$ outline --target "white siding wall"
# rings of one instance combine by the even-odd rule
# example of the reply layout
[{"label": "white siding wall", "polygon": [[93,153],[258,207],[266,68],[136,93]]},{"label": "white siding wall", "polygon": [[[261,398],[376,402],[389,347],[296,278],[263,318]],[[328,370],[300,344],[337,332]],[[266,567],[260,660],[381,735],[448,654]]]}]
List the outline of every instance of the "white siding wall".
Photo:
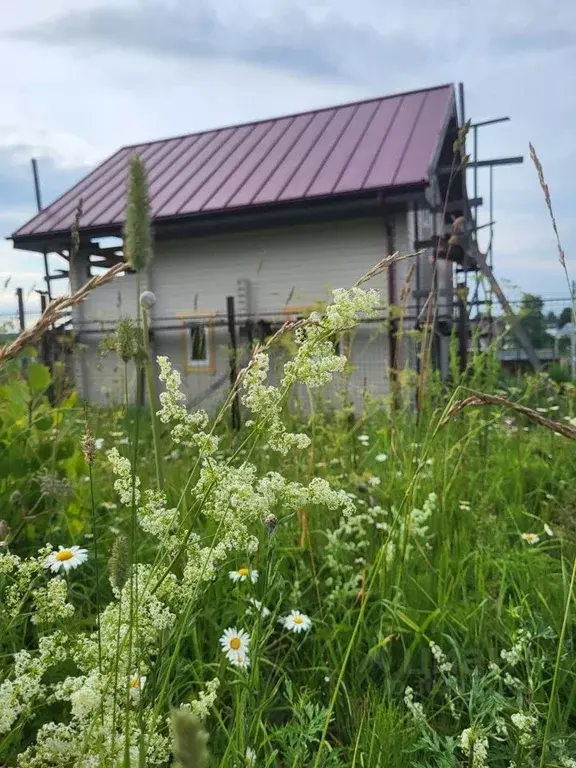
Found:
[{"label": "white siding wall", "polygon": [[[249,285],[248,310],[257,316],[275,313],[280,320],[285,306],[302,307],[329,298],[333,288],[349,286],[388,253],[384,222],[375,218],[331,223],[310,224],[240,233],[158,242],[147,280],[141,285],[154,291],[157,299],[152,318],[152,326],[177,324],[179,315],[216,313],[225,317],[227,296],[236,296],[236,311],[241,313],[243,305],[239,280]],[[350,394],[356,399],[365,391],[378,395],[388,392],[388,338],[378,325],[370,325],[355,333],[351,356],[353,374],[348,384]],[[227,328],[215,327],[216,364],[214,372],[186,371],[182,330],[156,330],[154,355],[167,355],[182,374],[183,385],[191,401],[198,401],[228,370]],[[111,354],[97,369],[97,345],[106,334],[85,334],[84,370],[79,372],[78,381],[82,394],[94,401],[119,400],[124,388],[123,370]],[[102,328],[122,315],[135,315],[136,288],[134,276],[127,275],[92,293],[82,307],[81,327]],[[383,307],[387,302],[387,277],[384,272],[370,284],[381,291]],[[227,380],[203,405],[222,398],[227,388]],[[405,218],[398,217],[396,230],[405,241]]]}]

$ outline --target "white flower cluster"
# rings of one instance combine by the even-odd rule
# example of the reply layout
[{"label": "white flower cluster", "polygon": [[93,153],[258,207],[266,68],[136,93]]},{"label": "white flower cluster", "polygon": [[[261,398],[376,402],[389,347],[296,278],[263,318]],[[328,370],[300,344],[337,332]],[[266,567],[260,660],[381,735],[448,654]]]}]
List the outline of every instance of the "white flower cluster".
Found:
[{"label": "white flower cluster", "polygon": [[202,720],[206,719],[210,713],[210,709],[214,706],[217,696],[218,689],[220,685],[220,680],[217,678],[214,679],[206,683],[205,690],[200,693],[197,699],[192,700],[189,706],[192,712],[194,713]]},{"label": "white flower cluster", "polygon": [[471,768],[486,768],[488,764],[487,762],[488,750],[488,740],[475,726],[462,731],[460,738],[460,746],[465,755],[472,758],[471,763]]},{"label": "white flower cluster", "polygon": [[131,462],[128,458],[121,456],[116,447],[107,452],[107,457],[112,466],[113,472],[118,476],[114,484],[114,488],[119,495],[121,502],[126,505],[131,505],[133,500],[137,506],[140,500],[140,478],[136,476],[133,477]]},{"label": "white flower cluster", "polygon": [[453,668],[453,664],[447,660],[446,656],[440,647],[435,643],[431,641],[429,645],[432,654],[438,665],[438,667],[441,673],[447,674],[451,673]]},{"label": "white flower cluster", "polygon": [[58,633],[39,639],[39,651],[37,656],[33,656],[30,652],[23,650],[14,655],[14,674],[13,679],[7,679],[0,686],[0,734],[7,733],[19,717],[32,712],[38,699],[46,695],[46,687],[41,681],[44,674],[51,665],[64,661],[66,657],[64,649],[64,636]]},{"label": "white flower cluster", "polygon": [[537,724],[537,720],[535,717],[521,713],[516,713],[511,716],[511,721],[518,730],[519,732],[519,741],[522,746],[526,748],[532,747],[534,743],[534,734]]},{"label": "white flower cluster", "polygon": [[293,448],[304,449],[310,445],[310,438],[305,434],[288,432],[281,418],[281,407],[283,395],[281,390],[271,385],[265,385],[269,368],[269,356],[263,352],[259,352],[253,357],[244,375],[243,384],[244,393],[242,397],[242,402],[260,421],[265,427],[267,444],[271,449],[285,455]]},{"label": "white flower cluster", "polygon": [[404,702],[407,708],[417,722],[422,722],[426,720],[426,717],[421,703],[414,701],[414,690],[409,686],[405,688],[404,697]]},{"label": "white flower cluster", "polygon": [[199,450],[202,455],[206,456],[214,454],[218,447],[218,438],[204,431],[210,419],[204,410],[199,410],[190,414],[183,404],[187,398],[180,389],[181,379],[179,372],[173,369],[167,357],[159,355],[157,362],[160,369],[159,378],[165,385],[165,390],[159,396],[161,407],[158,413],[161,422],[165,424],[174,423],[171,433],[172,440],[177,444],[186,441],[191,441]]},{"label": "white flower cluster", "polygon": [[35,611],[32,615],[32,623],[40,625],[48,625],[58,623],[69,618],[73,615],[75,610],[73,604],[67,601],[68,597],[68,586],[66,581],[61,577],[57,577],[49,580],[46,586],[33,590],[32,594]]},{"label": "white flower cluster", "polygon": [[515,642],[510,650],[503,649],[500,654],[501,658],[505,661],[512,667],[517,666],[522,660],[532,638],[531,632],[521,629],[517,632]]},{"label": "white flower cluster", "polygon": [[244,375],[242,401],[266,429],[267,443],[271,449],[285,455],[293,448],[303,449],[309,446],[310,440],[306,435],[289,433],[282,422],[281,415],[282,403],[293,385],[300,382],[313,389],[328,384],[334,373],[344,371],[347,357],[335,354],[331,338],[334,334],[353,328],[362,316],[373,315],[379,303],[378,291],[365,291],[359,288],[347,289],[339,289],[333,292],[333,302],[327,306],[324,315],[314,311],[295,332],[296,356],[284,364],[283,373],[279,388],[265,384],[268,376],[270,362],[268,354],[260,352],[254,356]]}]

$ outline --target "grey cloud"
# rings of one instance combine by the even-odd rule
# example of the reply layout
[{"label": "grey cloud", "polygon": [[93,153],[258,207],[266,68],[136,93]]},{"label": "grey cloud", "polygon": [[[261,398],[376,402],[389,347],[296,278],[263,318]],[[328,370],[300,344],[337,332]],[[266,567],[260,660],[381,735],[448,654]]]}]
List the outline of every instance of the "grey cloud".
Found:
[{"label": "grey cloud", "polygon": [[47,23],[13,32],[11,37],[62,46],[83,44],[91,42],[104,46],[134,50],[182,59],[215,58],[239,61],[306,75],[335,78],[378,77],[382,78],[387,68],[393,67],[400,72],[413,72],[426,66],[435,54],[431,45],[419,41],[409,32],[385,36],[370,25],[353,22],[334,12],[321,20],[313,18],[297,6],[278,11],[277,16],[265,20],[248,14],[220,16],[214,7],[204,3],[190,4],[182,1],[167,6],[159,0],[151,0],[133,8],[106,6],[64,14]]},{"label": "grey cloud", "polygon": [[[19,159],[26,150],[25,144],[15,148],[0,148],[0,207],[5,215],[2,222],[2,229],[6,231],[0,233],[6,235],[11,233],[8,229],[12,222],[6,220],[11,209],[15,211],[29,210],[33,213],[36,207],[36,203],[31,166]],[[60,169],[48,158],[39,158],[39,172],[43,202],[46,205],[69,188],[87,173],[88,169]],[[18,221],[17,226],[21,225],[25,221]]]}]

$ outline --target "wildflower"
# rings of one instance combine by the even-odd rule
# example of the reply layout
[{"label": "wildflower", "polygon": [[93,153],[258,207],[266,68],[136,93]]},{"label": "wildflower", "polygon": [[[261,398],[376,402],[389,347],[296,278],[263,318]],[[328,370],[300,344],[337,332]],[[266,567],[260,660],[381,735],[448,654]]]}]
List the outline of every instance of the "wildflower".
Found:
[{"label": "wildflower", "polygon": [[232,655],[227,656],[228,659],[231,665],[245,670],[249,669],[250,661],[248,654],[239,652]]},{"label": "wildflower", "polygon": [[308,631],[312,625],[311,619],[306,615],[297,610],[292,610],[288,616],[280,620],[285,629],[297,633],[304,631]]},{"label": "wildflower", "polygon": [[200,692],[198,699],[192,700],[190,705],[190,709],[201,721],[207,718],[217,698],[217,692],[220,685],[220,680],[217,678],[214,679],[206,683],[205,690]]},{"label": "wildflower", "polygon": [[546,523],[544,525],[544,530],[547,535],[547,536],[552,537],[554,536],[554,533],[550,526]]},{"label": "wildflower", "polygon": [[41,494],[56,499],[62,499],[66,498],[72,494],[73,490],[67,479],[50,473],[45,470],[36,476],[36,482],[40,485]]},{"label": "wildflower", "polygon": [[367,479],[368,484],[374,487],[379,486],[381,483],[381,478],[374,476],[369,476]]},{"label": "wildflower", "polygon": [[225,629],[220,639],[220,643],[223,651],[231,662],[238,661],[237,657],[244,656],[248,654],[250,642],[250,638],[247,632],[241,629],[239,630],[235,627]]},{"label": "wildflower", "polygon": [[66,548],[59,546],[59,550],[50,554],[46,559],[43,566],[55,573],[62,567],[66,572],[79,566],[87,560],[88,556],[87,550],[77,546]]},{"label": "wildflower", "polygon": [[246,768],[252,768],[256,763],[256,753],[251,747],[247,747],[246,751],[245,760],[245,764]]},{"label": "wildflower", "polygon": [[137,702],[139,699],[147,678],[145,675],[140,675],[137,673],[131,675],[129,684],[130,688],[130,696],[133,702]]},{"label": "wildflower", "polygon": [[94,445],[96,449],[97,450],[101,450],[104,444],[104,438],[96,438],[94,441]]},{"label": "wildflower", "polygon": [[365,434],[363,434],[358,436],[358,441],[362,443],[363,445],[367,445],[369,441],[369,436]]},{"label": "wildflower", "polygon": [[268,608],[263,605],[263,603],[252,597],[248,597],[248,601],[256,610],[260,614],[262,618],[266,618],[270,616],[272,612]]},{"label": "wildflower", "polygon": [[459,500],[459,508],[461,511],[468,512],[471,510],[471,506],[470,502],[461,500],[460,502]]},{"label": "wildflower", "polygon": [[532,533],[524,533],[523,532],[522,537],[528,544],[532,545],[536,544],[540,541],[540,537],[536,534]]},{"label": "wildflower", "polygon": [[264,515],[262,520],[263,524],[267,530],[268,534],[270,535],[274,534],[276,528],[278,523],[278,518],[272,513]]},{"label": "wildflower", "polygon": [[537,720],[535,717],[521,713],[516,713],[511,716],[511,721],[518,730],[520,732],[519,739],[521,745],[527,748],[531,747],[534,741],[533,732],[537,724]]},{"label": "wildflower", "polygon": [[463,731],[460,738],[460,746],[465,755],[472,758],[470,765],[474,768],[485,768],[488,749],[488,739],[484,736],[476,728],[472,727]]},{"label": "wildflower", "polygon": [[434,642],[430,642],[429,644],[432,654],[438,665],[440,672],[444,673],[448,673],[452,671],[452,663],[447,660],[446,656],[440,647]]},{"label": "wildflower", "polygon": [[230,571],[228,574],[229,578],[234,582],[244,582],[249,578],[253,585],[258,581],[259,574],[259,570],[253,570],[244,566],[234,571]]},{"label": "wildflower", "polygon": [[411,713],[415,720],[419,720],[421,721],[425,720],[425,716],[422,704],[418,702],[414,702],[414,693],[412,688],[409,686],[405,688],[404,697],[404,702],[406,706]]},{"label": "wildflower", "polygon": [[375,460],[380,463],[382,463],[386,461],[388,457],[387,454],[383,453],[380,453],[375,456]]}]

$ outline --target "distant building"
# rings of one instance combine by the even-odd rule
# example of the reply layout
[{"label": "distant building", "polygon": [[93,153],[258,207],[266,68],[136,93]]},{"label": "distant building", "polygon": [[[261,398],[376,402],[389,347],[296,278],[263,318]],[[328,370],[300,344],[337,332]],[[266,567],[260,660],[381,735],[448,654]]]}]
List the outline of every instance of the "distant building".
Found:
[{"label": "distant building", "polygon": [[[414,262],[400,261],[371,283],[382,292],[381,320],[387,320],[389,305],[399,305],[405,295],[404,328],[410,330],[426,319],[426,299],[432,287],[436,290],[434,364],[446,372],[448,365],[448,341],[453,315],[453,262],[439,258],[435,270],[432,244],[449,230],[452,217],[468,214],[460,158],[454,163],[454,145],[459,130],[454,87],[447,85],[122,148],[13,234],[14,247],[30,251],[69,253],[71,228],[81,198],[80,249],[69,270],[74,290],[87,282],[95,267],[110,267],[121,259],[122,246],[105,246],[102,239],[122,236],[129,158],[137,152],[147,167],[155,235],[155,256],[140,284],[158,297],[151,314],[154,354],[167,354],[182,374],[184,386],[192,402],[221,398],[228,381],[227,297],[233,297],[241,346],[283,321],[306,312],[316,302],[329,298],[331,288],[348,286],[387,254],[427,248]],[[122,315],[136,315],[136,277],[128,271],[114,282],[95,291],[73,311],[73,325],[80,343],[75,366],[77,385],[83,396],[96,403],[123,397],[122,371],[109,359],[99,365],[98,345]],[[416,344],[409,339],[399,345],[392,320],[388,331],[374,334],[375,325],[365,325],[343,346],[353,367],[352,386],[379,395],[389,391],[391,367],[418,366]]]}]

